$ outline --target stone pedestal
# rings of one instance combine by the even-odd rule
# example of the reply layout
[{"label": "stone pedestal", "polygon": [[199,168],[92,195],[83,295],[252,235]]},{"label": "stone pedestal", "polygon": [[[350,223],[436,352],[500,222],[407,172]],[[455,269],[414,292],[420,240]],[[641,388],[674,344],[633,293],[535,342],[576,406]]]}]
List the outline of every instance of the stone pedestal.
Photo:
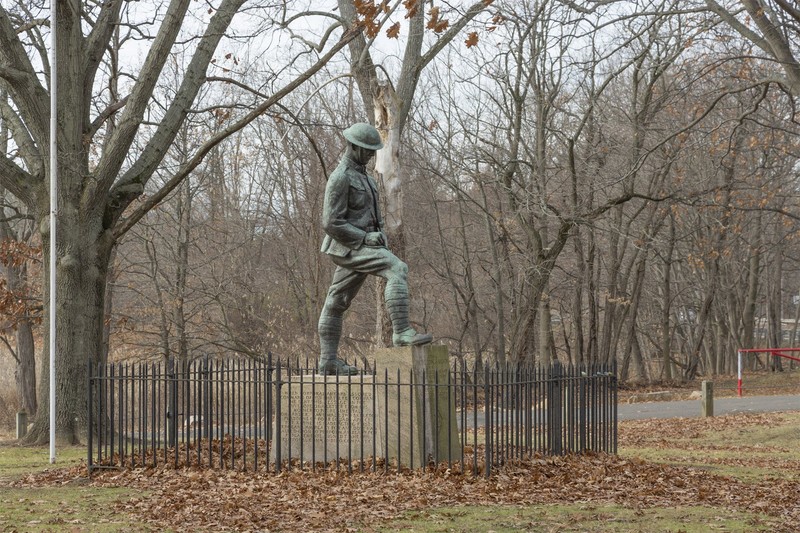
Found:
[{"label": "stone pedestal", "polygon": [[291,458],[314,462],[327,462],[339,459],[357,460],[384,456],[383,414],[378,410],[376,388],[373,376],[325,376],[310,374],[299,376],[292,376],[281,385],[279,397],[274,409],[273,443],[270,456],[273,461],[279,456],[283,460]]},{"label": "stone pedestal", "polygon": [[388,422],[386,441],[387,458],[416,469],[433,461],[460,460],[461,451],[455,406],[455,389],[449,386],[449,362],[447,346],[426,345],[416,347],[381,348],[374,355],[378,383],[388,382],[384,390],[379,392],[379,405],[385,409]]},{"label": "stone pedestal", "polygon": [[380,349],[374,354],[377,375],[343,377],[312,375],[293,376],[283,380],[273,410],[273,438],[271,460],[298,459],[305,462],[368,459],[373,456],[416,468],[435,462],[461,460],[461,450],[455,406],[455,388],[449,385],[449,360],[446,346],[427,346]]}]

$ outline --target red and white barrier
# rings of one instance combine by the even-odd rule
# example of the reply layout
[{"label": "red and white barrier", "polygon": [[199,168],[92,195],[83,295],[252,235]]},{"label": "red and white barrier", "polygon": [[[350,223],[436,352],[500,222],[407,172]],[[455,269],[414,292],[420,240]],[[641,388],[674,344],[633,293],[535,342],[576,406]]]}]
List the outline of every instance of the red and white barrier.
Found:
[{"label": "red and white barrier", "polygon": [[738,370],[737,393],[740,398],[743,392],[742,382],[743,362],[743,354],[748,353],[764,353],[796,361],[800,361],[800,357],[789,355],[782,352],[800,352],[800,348],[780,348],[776,349],[742,349],[738,350]]}]

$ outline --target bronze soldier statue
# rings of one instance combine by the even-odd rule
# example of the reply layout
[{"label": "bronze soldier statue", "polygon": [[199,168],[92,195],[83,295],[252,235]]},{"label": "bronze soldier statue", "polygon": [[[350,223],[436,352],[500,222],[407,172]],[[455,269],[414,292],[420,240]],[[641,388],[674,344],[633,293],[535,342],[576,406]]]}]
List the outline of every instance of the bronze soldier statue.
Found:
[{"label": "bronze soldier statue", "polygon": [[325,192],[322,223],[325,234],[321,250],[329,256],[336,266],[331,285],[319,319],[318,328],[321,350],[318,372],[325,375],[350,375],[358,373],[356,367],[347,364],[337,356],[342,327],[343,316],[369,274],[386,278],[385,302],[392,324],[394,346],[425,345],[433,340],[431,335],[418,333],[409,325],[408,310],[407,265],[387,249],[387,240],[380,211],[376,183],[366,172],[365,165],[383,145],[379,132],[371,124],[357,123],[342,132],[349,145],[338,166],[329,177]]}]

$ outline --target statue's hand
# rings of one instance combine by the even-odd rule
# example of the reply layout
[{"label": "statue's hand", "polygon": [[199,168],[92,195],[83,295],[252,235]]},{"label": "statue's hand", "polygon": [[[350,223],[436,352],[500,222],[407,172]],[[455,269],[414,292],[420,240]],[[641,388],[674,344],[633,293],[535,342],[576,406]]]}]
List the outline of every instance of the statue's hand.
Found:
[{"label": "statue's hand", "polygon": [[380,232],[368,232],[365,236],[364,240],[364,244],[368,246],[384,246],[385,242],[383,234]]}]

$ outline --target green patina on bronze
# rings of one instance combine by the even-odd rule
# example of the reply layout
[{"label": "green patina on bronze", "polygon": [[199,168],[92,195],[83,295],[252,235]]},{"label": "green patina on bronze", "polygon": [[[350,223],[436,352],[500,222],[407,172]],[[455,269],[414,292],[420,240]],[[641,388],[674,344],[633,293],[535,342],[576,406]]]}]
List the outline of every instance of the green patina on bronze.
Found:
[{"label": "green patina on bronze", "polygon": [[407,265],[390,251],[379,206],[377,184],[366,172],[366,164],[383,145],[379,132],[370,124],[358,123],[343,131],[344,137],[349,141],[347,149],[339,164],[329,177],[325,193],[322,220],[325,235],[321,251],[329,256],[336,266],[331,284],[319,320],[320,355],[319,372],[328,375],[338,374],[342,375],[355,374],[358,370],[338,358],[338,347],[341,334],[343,317],[368,275],[380,276],[386,280],[384,299],[392,324],[394,346],[422,345],[432,341],[430,334],[419,334],[409,325],[408,308]]}]

